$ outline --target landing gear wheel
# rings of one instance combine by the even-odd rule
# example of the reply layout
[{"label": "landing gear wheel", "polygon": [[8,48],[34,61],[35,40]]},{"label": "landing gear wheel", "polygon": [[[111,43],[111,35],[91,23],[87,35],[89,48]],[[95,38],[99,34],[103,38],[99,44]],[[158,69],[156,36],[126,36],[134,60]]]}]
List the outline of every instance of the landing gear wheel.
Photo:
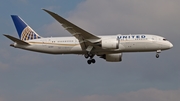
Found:
[{"label": "landing gear wheel", "polygon": [[90,61],[94,64],[96,62],[95,59],[93,59]]},{"label": "landing gear wheel", "polygon": [[[88,53],[84,54],[84,56],[86,59],[88,59],[87,62],[90,65],[92,63],[94,64],[96,62],[95,59],[92,58],[95,56],[95,54]],[[89,59],[88,58],[89,58]]]},{"label": "landing gear wheel", "polygon": [[86,59],[89,58],[89,54],[85,54],[84,56]]},{"label": "landing gear wheel", "polygon": [[86,62],[90,65],[91,64],[91,60],[89,60]]},{"label": "landing gear wheel", "polygon": [[159,54],[156,54],[156,58],[159,58]]},{"label": "landing gear wheel", "polygon": [[86,62],[90,65],[92,62],[94,64],[96,62],[95,59],[91,59]]}]

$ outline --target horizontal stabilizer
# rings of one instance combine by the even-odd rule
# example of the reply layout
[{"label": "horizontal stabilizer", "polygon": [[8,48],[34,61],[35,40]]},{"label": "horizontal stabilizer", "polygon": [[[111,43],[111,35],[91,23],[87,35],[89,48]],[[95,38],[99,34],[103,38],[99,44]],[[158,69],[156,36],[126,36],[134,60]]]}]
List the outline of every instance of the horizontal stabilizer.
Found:
[{"label": "horizontal stabilizer", "polygon": [[12,36],[3,34],[5,36],[14,42],[16,42],[18,44],[24,45],[28,45],[30,44],[26,42],[16,38]]}]

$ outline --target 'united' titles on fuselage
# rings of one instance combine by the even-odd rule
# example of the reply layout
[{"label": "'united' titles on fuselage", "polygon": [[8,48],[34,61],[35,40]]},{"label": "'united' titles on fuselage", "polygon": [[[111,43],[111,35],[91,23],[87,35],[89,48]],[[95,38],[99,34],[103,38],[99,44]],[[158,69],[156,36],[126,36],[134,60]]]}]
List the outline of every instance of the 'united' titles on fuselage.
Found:
[{"label": "'united' titles on fuselage", "polygon": [[120,35],[116,37],[118,38],[116,39],[135,39],[138,38],[136,39],[142,38],[146,38],[146,35]]}]

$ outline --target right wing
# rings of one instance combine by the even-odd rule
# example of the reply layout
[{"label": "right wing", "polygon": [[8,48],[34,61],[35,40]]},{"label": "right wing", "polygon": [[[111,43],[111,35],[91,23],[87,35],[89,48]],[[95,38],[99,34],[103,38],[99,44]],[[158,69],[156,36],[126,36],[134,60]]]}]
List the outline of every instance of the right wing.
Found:
[{"label": "right wing", "polygon": [[74,36],[78,39],[82,49],[85,50],[89,47],[87,46],[92,46],[97,47],[94,43],[100,42],[101,41],[101,37],[100,39],[99,37],[92,34],[84,30],[70,22],[65,19],[57,14],[54,13],[45,9],[42,9],[45,11],[58,21],[58,22],[62,24],[62,26]]}]

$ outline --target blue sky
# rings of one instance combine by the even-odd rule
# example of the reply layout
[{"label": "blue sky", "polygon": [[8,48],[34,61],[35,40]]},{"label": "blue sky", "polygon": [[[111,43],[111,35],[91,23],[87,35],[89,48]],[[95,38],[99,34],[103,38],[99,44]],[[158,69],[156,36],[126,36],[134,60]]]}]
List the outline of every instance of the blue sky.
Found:
[{"label": "blue sky", "polygon": [[[179,101],[180,89],[180,68],[179,55],[180,47],[179,43],[180,31],[180,17],[179,6],[180,2],[176,0],[158,0],[146,1],[138,0],[134,1],[120,0],[75,0],[71,1],[65,0],[45,0],[42,2],[34,0],[8,0],[0,2],[0,34],[1,32],[0,43],[0,101],[60,101],[110,101],[108,100],[117,101],[153,101],[151,100],[160,101]],[[173,49],[161,53],[159,59],[155,59],[155,52],[147,53],[123,53],[123,61],[118,63],[109,63],[95,56],[97,63],[93,65],[87,65],[86,60],[83,56],[77,55],[53,55],[31,52],[13,48],[9,46],[12,42],[3,36],[4,33],[18,37],[18,36],[12,21],[10,15],[15,14],[21,16],[40,36],[72,36],[62,28],[61,25],[45,12],[40,9],[45,8],[55,12],[76,24],[86,30],[97,35],[140,33],[148,33],[157,34],[165,37],[173,43],[174,45]]]}]

